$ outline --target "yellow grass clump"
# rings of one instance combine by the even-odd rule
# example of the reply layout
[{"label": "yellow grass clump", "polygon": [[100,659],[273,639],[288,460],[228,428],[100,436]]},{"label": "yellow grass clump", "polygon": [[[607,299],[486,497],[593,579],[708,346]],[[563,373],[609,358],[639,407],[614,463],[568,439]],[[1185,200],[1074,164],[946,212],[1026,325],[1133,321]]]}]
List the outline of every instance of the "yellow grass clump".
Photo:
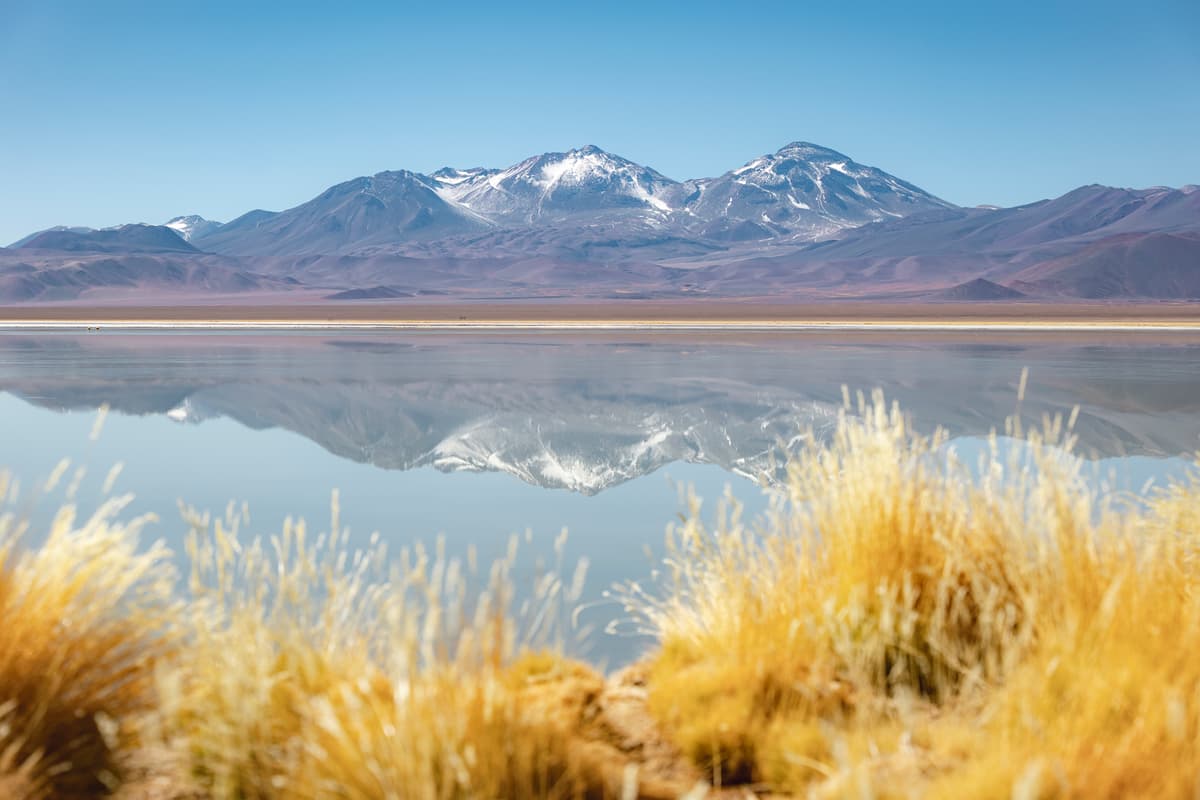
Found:
[{"label": "yellow grass clump", "polygon": [[[156,706],[153,676],[155,664],[169,653],[173,642],[172,570],[161,547],[139,549],[137,539],[145,517],[123,524],[115,521],[129,499],[107,501],[91,517],[80,520],[70,503],[59,511],[40,547],[31,550],[21,546],[28,534],[12,512],[0,513],[0,796],[21,799],[91,797],[119,784],[129,755],[140,744],[134,721]],[[6,477],[0,476],[0,497],[10,501],[16,490]]]},{"label": "yellow grass clump", "polygon": [[843,411],[831,440],[812,442],[789,466],[786,498],[753,528],[729,512],[715,531],[704,530],[695,514],[673,534],[668,591],[658,595],[633,588],[626,598],[658,634],[660,646],[649,664],[649,707],[680,751],[719,783],[752,783],[782,794],[840,797],[1194,797],[1200,786],[1200,568],[1197,551],[1200,484],[1191,481],[1154,494],[1143,503],[1102,494],[1083,479],[1061,422],[1048,421],[1044,432],[1003,442],[995,438],[978,465],[959,460],[940,434],[920,436],[878,396]]},{"label": "yellow grass clump", "polygon": [[[396,569],[376,574],[387,558],[380,546],[350,556],[334,513],[333,533],[310,541],[303,524],[289,524],[269,545],[240,543],[237,514],[215,523],[197,517],[189,549],[193,565],[187,645],[160,675],[162,733],[188,770],[191,788],[201,796],[219,798],[562,798],[618,796],[623,771],[607,750],[587,736],[588,719],[604,680],[588,667],[528,646],[533,633],[521,631],[510,609],[515,546],[493,568],[484,593],[468,596],[465,566],[419,548],[402,554]],[[532,601],[543,626],[553,604],[576,597],[579,589],[548,573],[537,580]]]},{"label": "yellow grass clump", "polygon": [[113,797],[125,800],[348,798],[558,798],[675,797],[675,786],[642,778],[599,719],[604,677],[562,655],[561,612],[580,597],[584,564],[567,584],[552,570],[538,570],[521,599],[515,597],[516,540],[474,594],[469,587],[474,558],[464,565],[418,546],[393,563],[379,543],[352,553],[335,514],[331,533],[311,539],[303,523],[288,522],[277,537],[244,543],[239,534],[242,516],[231,511],[217,521],[188,511],[191,576],[183,598],[160,546],[139,552],[136,539],[145,517],[123,526],[113,522],[128,499],[110,501],[80,525],[70,504],[59,512],[44,543],[32,548],[13,515],[0,518],[0,794],[4,800]]}]

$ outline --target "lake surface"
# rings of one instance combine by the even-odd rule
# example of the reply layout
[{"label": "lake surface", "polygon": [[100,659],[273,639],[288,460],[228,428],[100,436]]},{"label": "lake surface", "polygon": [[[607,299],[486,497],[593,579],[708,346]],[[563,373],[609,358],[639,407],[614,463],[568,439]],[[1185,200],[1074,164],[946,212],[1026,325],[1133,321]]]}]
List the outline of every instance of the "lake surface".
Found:
[{"label": "lake surface", "polygon": [[[681,510],[680,487],[693,486],[709,510],[727,490],[755,514],[768,504],[763,488],[779,477],[782,455],[805,429],[828,430],[844,391],[882,389],[927,430],[941,424],[966,448],[1017,411],[1028,423],[1079,406],[1077,452],[1095,461],[1097,477],[1130,488],[1182,474],[1200,443],[1200,340],[1141,333],[1088,340],[1077,335],[613,334],[137,334],[106,331],[98,334],[0,333],[0,462],[25,482],[19,510],[42,522],[58,505],[63,489],[42,497],[34,490],[65,456],[88,470],[79,495],[82,506],[95,505],[110,467],[123,463],[115,491],[136,493],[135,509],[160,516],[149,532],[178,549],[184,532],[178,502],[219,512],[231,501],[249,503],[252,533],[270,535],[287,515],[305,517],[314,529],[327,530],[331,490],[340,490],[342,521],[359,544],[377,530],[392,548],[442,537],[453,555],[475,546],[484,561],[503,552],[511,535],[528,533],[522,580],[552,556],[551,543],[563,528],[569,529],[565,563],[590,562],[581,624],[602,628],[621,621],[622,612],[602,594],[614,582],[647,578],[661,553],[665,530]],[[589,636],[590,656],[610,665],[627,661],[645,644],[634,635]],[[98,439],[89,438],[101,406],[111,408]],[[1027,394],[1017,407],[1022,369],[1029,370]]]}]

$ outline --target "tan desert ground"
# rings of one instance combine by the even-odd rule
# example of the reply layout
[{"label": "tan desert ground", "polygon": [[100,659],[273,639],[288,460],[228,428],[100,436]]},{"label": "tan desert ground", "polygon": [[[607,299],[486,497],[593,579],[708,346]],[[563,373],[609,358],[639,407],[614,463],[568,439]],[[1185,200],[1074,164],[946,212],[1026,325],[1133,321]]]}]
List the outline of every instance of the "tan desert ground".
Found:
[{"label": "tan desert ground", "polygon": [[732,327],[962,327],[1116,327],[1134,329],[1146,327],[1200,327],[1200,304],[1183,302],[1133,303],[965,303],[919,304],[862,302],[786,303],[758,299],[738,302],[656,301],[585,302],[367,303],[271,305],[214,302],[203,305],[122,305],[46,304],[0,307],[0,324],[122,325],[251,326],[365,326],[545,327],[574,326],[684,327],[693,326]]}]

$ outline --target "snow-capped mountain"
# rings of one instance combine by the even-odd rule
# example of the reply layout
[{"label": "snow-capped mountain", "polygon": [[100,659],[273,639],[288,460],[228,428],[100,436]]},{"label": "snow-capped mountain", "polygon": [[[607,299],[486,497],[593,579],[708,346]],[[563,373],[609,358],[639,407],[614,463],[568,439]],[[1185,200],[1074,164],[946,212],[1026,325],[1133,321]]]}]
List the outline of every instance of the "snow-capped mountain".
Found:
[{"label": "snow-capped mountain", "polygon": [[806,142],[794,142],[771,154],[762,156],[717,178],[689,181],[685,207],[691,227],[704,236],[721,240],[745,240],[778,237],[814,240],[847,228],[933,209],[952,208],[950,204],[877,168],[865,166],[834,150]]},{"label": "snow-capped mountain", "polygon": [[206,219],[198,215],[176,216],[163,225],[175,231],[186,241],[190,242],[196,238],[202,237],[213,232],[222,227],[222,223]]},{"label": "snow-capped mountain", "polygon": [[704,240],[724,248],[731,242],[779,239],[790,242],[814,240],[846,228],[950,205],[910,184],[827,148],[805,143],[794,143],[717,178],[678,182],[652,169],[592,145],[533,156],[505,169],[444,167],[428,175],[402,170],[358,178],[333,187],[306,203],[248,226],[236,221],[214,231],[192,234],[202,248],[237,256],[316,254],[379,254],[382,248],[418,257],[429,241],[450,240],[434,249],[443,258],[473,257],[457,250],[464,245],[478,250],[478,242],[464,243],[453,238],[486,230],[503,232],[506,244],[513,241],[506,232],[549,231],[557,249],[567,253],[592,246],[586,242],[597,238],[607,248],[649,236],[680,243],[678,255],[691,255]]},{"label": "snow-capped mountain", "polygon": [[949,205],[916,187],[875,168],[863,166],[834,150],[805,143],[794,143],[716,178],[678,182],[652,169],[592,145],[533,156],[505,169],[445,167],[427,175],[406,170],[386,171],[337,184],[307,202],[282,212],[253,211],[224,225],[195,215],[175,216],[164,225],[204,251],[239,257],[371,254],[447,239],[450,243],[436,249],[440,257],[459,258],[453,238],[485,231],[550,231],[556,249],[566,252],[589,248],[593,239],[610,249],[630,237],[634,248],[647,237],[680,245],[678,257],[705,249],[704,240],[723,248],[731,242],[772,240],[811,241],[845,228]]},{"label": "snow-capped mountain", "polygon": [[680,185],[654,170],[589,145],[562,153],[549,153],[532,157],[502,171],[481,169],[467,170],[443,169],[433,175],[444,197],[490,219],[497,224],[520,225],[544,224],[582,215],[594,215],[612,211],[640,213],[649,219],[661,222],[671,218]]}]

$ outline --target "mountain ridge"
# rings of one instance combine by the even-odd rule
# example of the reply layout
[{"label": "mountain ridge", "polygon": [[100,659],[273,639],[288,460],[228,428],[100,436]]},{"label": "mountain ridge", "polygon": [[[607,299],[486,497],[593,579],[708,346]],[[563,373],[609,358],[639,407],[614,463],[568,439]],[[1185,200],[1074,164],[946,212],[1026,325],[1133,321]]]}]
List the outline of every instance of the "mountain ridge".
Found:
[{"label": "mountain ridge", "polygon": [[[235,235],[233,223],[195,237],[200,246],[226,255],[309,254],[316,252],[346,254],[386,244],[399,246],[485,230],[515,230],[587,223],[670,230],[702,239],[743,241],[783,236],[805,240],[872,221],[922,210],[954,207],[915,186],[874,167],[865,167],[834,150],[805,142],[794,142],[716,177],[677,181],[645,166],[590,144],[569,150],[531,156],[506,168],[445,166],[428,175],[407,170],[393,170],[350,179]],[[368,195],[371,183],[397,174],[407,178],[378,200],[386,204],[408,204],[414,224],[400,224],[381,212],[372,222],[365,211],[355,214],[331,201],[354,201],[352,194]],[[781,165],[795,174],[779,176],[762,167],[747,177],[748,166]],[[349,215],[358,223],[357,235],[331,236],[329,230],[347,231]],[[281,232],[299,224],[299,217],[308,223],[307,237]],[[759,184],[780,185],[781,180],[789,182],[786,199]],[[721,209],[713,205],[711,186],[727,201]]]},{"label": "mountain ridge", "polygon": [[[1200,297],[1200,193],[1194,186],[1129,189],[1090,184],[1052,198],[1011,208],[957,207],[896,176],[822,145],[796,140],[714,177],[679,181],[594,145],[532,156],[505,168],[445,166],[427,174],[399,168],[343,181],[284,211],[252,210],[222,225],[195,215],[174,217],[163,226],[122,226],[101,230],[59,227],[25,237],[0,254],[0,302],[85,297],[110,289],[128,291],[137,280],[111,263],[148,250],[133,232],[156,239],[163,275],[135,269],[170,290],[170,277],[194,274],[192,261],[239,278],[216,282],[255,293],[269,286],[342,302],[441,295],[451,299],[558,298],[770,297],[955,300]],[[88,269],[86,280],[63,280],[63,266]],[[82,263],[107,253],[101,267]],[[197,286],[185,281],[177,287],[183,295]]]}]

